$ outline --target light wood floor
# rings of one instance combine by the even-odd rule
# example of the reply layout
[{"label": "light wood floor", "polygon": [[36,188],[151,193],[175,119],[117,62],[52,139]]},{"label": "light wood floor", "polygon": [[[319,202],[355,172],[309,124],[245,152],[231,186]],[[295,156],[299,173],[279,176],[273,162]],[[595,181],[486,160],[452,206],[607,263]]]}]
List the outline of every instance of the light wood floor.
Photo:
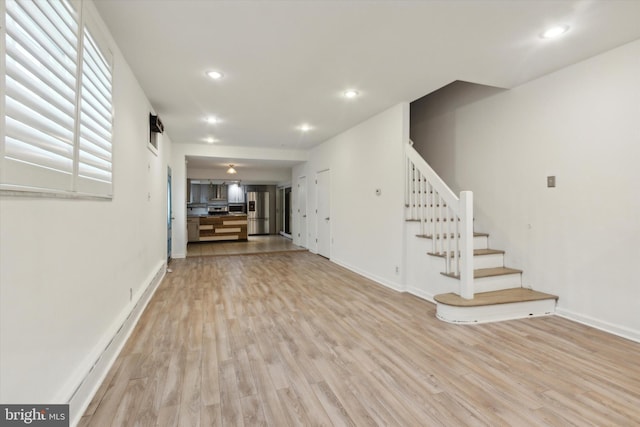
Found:
[{"label": "light wood floor", "polygon": [[147,308],[135,330],[82,419],[81,426],[243,426],[374,425],[401,426],[632,426],[640,424],[640,345],[555,316],[472,326],[452,325],[435,320],[435,306],[416,297],[391,291],[308,252],[294,252],[268,255],[199,257],[177,260]]},{"label": "light wood floor", "polygon": [[248,241],[240,242],[235,241],[203,242],[189,243],[187,247],[187,257],[198,256],[240,255],[280,252],[293,251],[301,251],[307,250],[292,243],[292,240],[279,235],[257,235],[248,237]]}]

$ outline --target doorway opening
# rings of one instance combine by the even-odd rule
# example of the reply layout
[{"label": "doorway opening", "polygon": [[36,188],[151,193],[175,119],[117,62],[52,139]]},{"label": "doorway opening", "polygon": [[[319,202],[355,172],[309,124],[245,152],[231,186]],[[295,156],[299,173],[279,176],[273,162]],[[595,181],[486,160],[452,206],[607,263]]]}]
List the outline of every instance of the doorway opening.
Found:
[{"label": "doorway opening", "polygon": [[290,239],[292,238],[292,229],[291,225],[292,217],[292,195],[291,186],[279,188],[277,194],[278,211],[280,219],[278,222],[279,230],[279,234]]}]

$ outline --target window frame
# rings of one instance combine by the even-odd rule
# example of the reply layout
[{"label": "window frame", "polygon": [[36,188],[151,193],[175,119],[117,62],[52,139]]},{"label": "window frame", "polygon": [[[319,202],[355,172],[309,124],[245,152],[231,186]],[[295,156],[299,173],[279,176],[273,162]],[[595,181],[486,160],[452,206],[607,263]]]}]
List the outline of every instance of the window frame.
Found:
[{"label": "window frame", "polygon": [[[107,31],[92,4],[83,0],[66,0],[73,14],[77,30],[76,38],[75,81],[73,111],[72,156],[72,172],[46,171],[44,175],[57,176],[61,179],[68,174],[69,183],[63,186],[59,185],[51,186],[37,177],[30,183],[29,168],[35,172],[46,169],[42,166],[27,166],[23,169],[17,168],[7,171],[7,165],[16,164],[20,162],[5,158],[7,111],[6,101],[7,87],[7,55],[6,51],[7,31],[7,2],[3,1],[0,7],[0,49],[4,53],[0,55],[0,115],[2,122],[0,129],[0,167],[4,170],[0,174],[0,196],[81,198],[105,200],[113,200],[114,188],[114,120],[115,116],[114,97],[114,50]],[[109,84],[106,98],[107,108],[103,108],[107,118],[104,122],[107,126],[106,151],[101,152],[103,159],[94,158],[100,165],[103,171],[102,177],[97,173],[93,175],[79,172],[81,167],[87,170],[87,154],[81,159],[80,149],[83,147],[81,125],[86,122],[86,113],[82,113],[83,101],[83,91],[87,81],[84,75],[84,68],[89,66],[85,58],[85,30],[104,62],[104,68],[108,73],[107,80]],[[88,81],[95,84],[95,77]],[[91,105],[96,105],[92,99]]]}]

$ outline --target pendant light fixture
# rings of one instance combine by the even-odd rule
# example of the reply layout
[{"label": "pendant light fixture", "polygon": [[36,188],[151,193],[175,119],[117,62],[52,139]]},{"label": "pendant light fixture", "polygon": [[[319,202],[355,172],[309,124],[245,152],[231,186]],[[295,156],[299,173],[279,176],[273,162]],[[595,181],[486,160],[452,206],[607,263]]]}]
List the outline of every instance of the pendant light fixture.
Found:
[{"label": "pendant light fixture", "polygon": [[226,172],[228,174],[235,174],[238,172],[234,169],[234,165],[233,164],[229,164],[229,167]]}]

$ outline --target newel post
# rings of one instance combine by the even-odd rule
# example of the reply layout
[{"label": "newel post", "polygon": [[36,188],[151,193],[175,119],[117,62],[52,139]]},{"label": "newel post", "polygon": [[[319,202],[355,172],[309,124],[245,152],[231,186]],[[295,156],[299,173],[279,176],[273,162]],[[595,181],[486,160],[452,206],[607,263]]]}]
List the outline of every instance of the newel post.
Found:
[{"label": "newel post", "polygon": [[474,295],[473,241],[473,193],[470,191],[462,191],[460,194],[460,213],[461,227],[460,238],[461,246],[460,255],[461,259],[460,280],[460,297],[467,299],[473,299]]}]

